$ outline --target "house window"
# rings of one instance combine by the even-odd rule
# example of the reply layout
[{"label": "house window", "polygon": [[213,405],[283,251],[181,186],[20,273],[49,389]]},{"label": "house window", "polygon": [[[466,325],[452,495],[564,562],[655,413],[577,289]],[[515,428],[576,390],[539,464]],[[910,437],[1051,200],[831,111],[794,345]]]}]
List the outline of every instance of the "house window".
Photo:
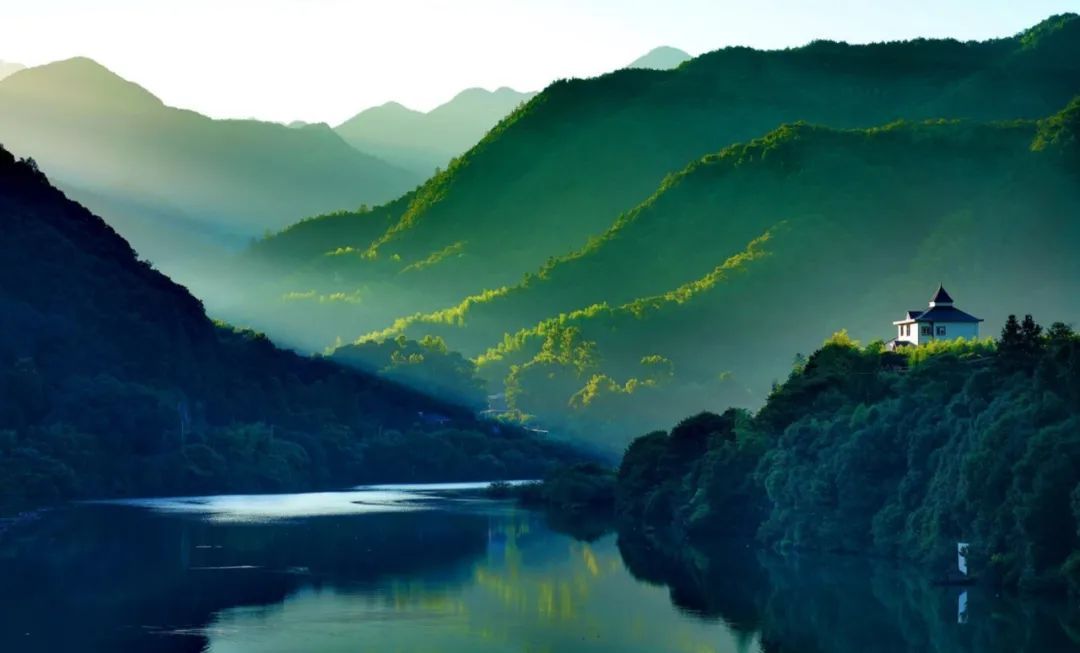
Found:
[{"label": "house window", "polygon": [[927,326],[922,326],[920,332],[922,336],[931,336],[932,334],[932,330],[930,326],[926,325]]},{"label": "house window", "polygon": [[936,329],[936,335],[939,336],[945,336],[946,334],[946,327],[944,326],[937,326]]}]

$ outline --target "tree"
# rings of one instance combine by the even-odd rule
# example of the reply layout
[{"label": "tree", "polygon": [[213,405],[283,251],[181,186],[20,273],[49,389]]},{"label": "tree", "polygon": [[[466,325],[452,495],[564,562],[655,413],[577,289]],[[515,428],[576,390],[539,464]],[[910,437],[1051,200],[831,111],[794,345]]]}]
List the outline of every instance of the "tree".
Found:
[{"label": "tree", "polygon": [[1031,314],[1025,315],[1025,317],[1021,325],[1021,339],[1023,351],[1027,356],[1032,356],[1038,353],[1042,348],[1042,327],[1035,322]]},{"label": "tree", "polygon": [[1014,370],[1022,366],[1025,352],[1025,338],[1021,324],[1015,314],[1009,314],[998,341],[998,361],[1002,368],[1009,370]]},{"label": "tree", "polygon": [[1021,326],[1015,314],[1010,314],[1008,317],[998,342],[999,352],[1020,350],[1022,341]]}]

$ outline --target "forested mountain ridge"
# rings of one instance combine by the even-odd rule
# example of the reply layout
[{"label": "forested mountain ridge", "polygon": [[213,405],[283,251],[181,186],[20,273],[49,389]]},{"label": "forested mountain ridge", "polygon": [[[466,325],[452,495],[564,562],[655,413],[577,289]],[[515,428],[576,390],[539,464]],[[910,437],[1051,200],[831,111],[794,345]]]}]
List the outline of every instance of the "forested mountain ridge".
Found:
[{"label": "forested mountain ridge", "polygon": [[263,336],[211,323],[192,294],[137,258],[131,247],[99,218],[52,187],[32,161],[21,161],[0,147],[0,407],[0,512],[70,498],[232,491],[262,491],[340,486],[369,481],[438,480],[534,475],[552,463],[577,456],[561,445],[537,440],[518,430],[476,421],[470,412],[378,378],[278,349]]},{"label": "forested mountain ridge", "polygon": [[434,340],[474,358],[492,393],[505,389],[510,409],[620,445],[619,434],[632,425],[657,426],[664,417],[727,404],[754,406],[789,365],[784,351],[807,351],[821,334],[845,328],[864,341],[891,337],[892,321],[927,298],[932,284],[945,279],[964,305],[994,326],[1002,324],[1010,303],[1035,312],[1057,311],[1066,321],[1080,318],[1075,286],[1080,264],[1074,253],[1080,245],[1080,170],[1076,135],[1080,129],[1079,99],[1046,120],[982,124],[964,121],[901,122],[866,130],[837,130],[808,125],[788,125],[750,143],[728,147],[671,176],[654,195],[581,250],[554,260],[518,284],[475,296],[442,311],[405,318],[360,340],[359,349],[390,339]]},{"label": "forested mountain ridge", "polygon": [[422,177],[355,150],[326,126],[298,129],[252,120],[214,120],[194,112],[170,107],[142,87],[121,78],[90,59],[76,58],[23,70],[0,81],[0,142],[18,155],[34,157],[65,189],[101,212],[129,237],[142,255],[161,262],[177,254],[176,249],[198,250],[204,240],[233,246],[293,221],[298,216],[385,202],[412,188]]},{"label": "forested mountain ridge", "polygon": [[[978,43],[921,40],[867,45],[816,42],[801,48],[765,52],[733,47],[700,56],[672,71],[624,70],[593,79],[558,81],[505,120],[477,146],[403,202],[379,214],[390,226],[370,241],[371,222],[366,214],[276,235],[252,251],[267,287],[253,291],[251,322],[313,348],[378,329],[398,317],[447,307],[470,295],[512,284],[550,259],[578,249],[655,192],[665,176],[731,144],[756,138],[784,123],[802,121],[836,127],[867,127],[901,119],[969,118],[975,120],[1036,119],[1060,110],[1080,89],[1080,20],[1071,15],[1052,19],[1016,37]],[[310,310],[326,316],[315,329],[294,328]],[[323,298],[361,296],[364,310]],[[315,299],[281,301],[283,296]]]}]

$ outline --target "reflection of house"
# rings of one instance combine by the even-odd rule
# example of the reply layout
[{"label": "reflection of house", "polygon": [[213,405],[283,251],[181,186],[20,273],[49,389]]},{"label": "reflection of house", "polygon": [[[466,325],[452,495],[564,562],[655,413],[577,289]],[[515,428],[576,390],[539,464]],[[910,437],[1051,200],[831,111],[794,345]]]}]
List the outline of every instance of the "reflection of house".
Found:
[{"label": "reflection of house", "polygon": [[927,310],[909,310],[904,319],[893,322],[897,327],[897,337],[887,343],[890,350],[909,345],[917,345],[939,340],[953,340],[958,338],[973,339],[979,336],[979,324],[982,320],[956,308],[952,299],[941,285],[930,302]]},{"label": "reflection of house", "polygon": [[487,395],[487,412],[496,413],[503,413],[508,412],[509,409],[505,393]]},{"label": "reflection of house", "polygon": [[435,413],[426,413],[422,411],[418,411],[417,415],[425,425],[442,426],[447,424],[451,421],[449,417]]}]

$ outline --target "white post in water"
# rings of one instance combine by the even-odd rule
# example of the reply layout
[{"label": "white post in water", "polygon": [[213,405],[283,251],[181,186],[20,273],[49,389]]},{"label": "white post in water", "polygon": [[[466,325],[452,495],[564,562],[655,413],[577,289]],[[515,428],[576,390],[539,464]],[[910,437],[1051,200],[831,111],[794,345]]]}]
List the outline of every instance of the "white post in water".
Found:
[{"label": "white post in water", "polygon": [[957,563],[959,572],[964,576],[968,576],[967,557],[969,544],[965,542],[957,542]]}]

